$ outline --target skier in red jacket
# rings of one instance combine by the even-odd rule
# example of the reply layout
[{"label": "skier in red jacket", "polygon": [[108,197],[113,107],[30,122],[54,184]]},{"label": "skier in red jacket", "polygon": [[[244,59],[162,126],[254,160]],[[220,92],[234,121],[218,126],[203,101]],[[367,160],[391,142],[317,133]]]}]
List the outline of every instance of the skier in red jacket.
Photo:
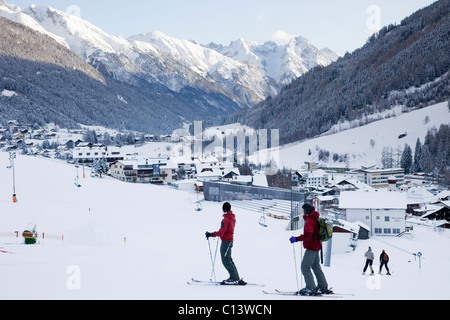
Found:
[{"label": "skier in red jacket", "polygon": [[224,213],[222,222],[220,230],[212,233],[208,232],[205,233],[207,240],[211,237],[220,237],[222,242],[220,250],[223,265],[227,270],[229,274],[229,279],[222,281],[222,284],[227,285],[247,285],[239,276],[238,272],[231,255],[234,239],[234,231],[236,222],[236,218],[231,209],[231,203],[225,202],[222,209]]},{"label": "skier in red jacket", "polygon": [[[322,245],[318,237],[319,225],[317,220],[320,216],[319,214],[312,205],[306,203],[302,206],[304,213],[303,217],[305,221],[304,231],[303,234],[298,237],[291,237],[289,242],[294,243],[299,241],[303,241],[303,246],[306,250],[302,261],[301,268],[305,281],[306,287],[300,290],[298,294],[303,295],[307,295],[328,294],[333,292],[328,289],[328,285],[324,274],[321,268],[320,263],[319,251],[321,250]],[[318,286],[316,287],[313,275],[312,276],[311,268],[317,278]]]}]

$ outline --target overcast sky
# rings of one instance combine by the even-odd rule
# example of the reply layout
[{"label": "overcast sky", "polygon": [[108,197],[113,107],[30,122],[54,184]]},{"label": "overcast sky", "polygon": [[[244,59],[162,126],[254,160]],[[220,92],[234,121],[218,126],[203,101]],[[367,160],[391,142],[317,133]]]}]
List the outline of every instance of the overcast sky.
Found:
[{"label": "overcast sky", "polygon": [[397,23],[414,12],[436,1],[433,0],[269,0],[121,0],[5,0],[24,9],[31,4],[50,6],[60,10],[73,12],[111,34],[124,37],[152,31],[160,31],[174,38],[193,40],[205,44],[211,42],[226,44],[239,38],[255,41],[262,44],[270,39],[281,43],[287,41],[291,35],[300,35],[309,39],[311,43],[320,48],[327,47],[342,55],[347,51],[351,52],[363,45],[374,30],[392,23]]}]

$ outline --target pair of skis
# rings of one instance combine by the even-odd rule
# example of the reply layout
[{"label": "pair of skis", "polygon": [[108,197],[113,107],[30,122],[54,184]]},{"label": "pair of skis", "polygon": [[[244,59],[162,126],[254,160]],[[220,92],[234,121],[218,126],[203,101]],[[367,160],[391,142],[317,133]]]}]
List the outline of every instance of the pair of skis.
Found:
[{"label": "pair of skis", "polygon": [[[293,296],[301,297],[322,298],[344,298],[344,296],[354,296],[354,294],[346,294],[342,293],[334,294],[336,293],[330,294],[326,294],[306,296],[301,295],[294,291],[283,291],[277,290],[273,291],[267,291],[263,290],[263,293],[269,295]],[[215,281],[208,281],[198,280],[194,278],[187,282],[189,285],[210,286],[243,286],[238,284],[225,284],[221,282]],[[266,285],[262,284],[252,283],[248,283],[244,286],[258,287],[263,287]]]},{"label": "pair of skis", "polygon": [[222,282],[216,281],[208,281],[198,280],[193,278],[192,280],[187,282],[189,283],[187,284],[192,285],[219,286],[248,286],[259,287],[263,287],[266,285],[254,283],[246,283],[245,285],[235,284],[227,284]]},{"label": "pair of skis", "polygon": [[269,295],[293,296],[297,297],[314,298],[335,298],[339,299],[340,298],[344,298],[344,296],[354,296],[354,294],[338,293],[327,294],[311,295],[302,295],[295,291],[284,291],[276,290],[272,292],[266,291],[263,290],[263,293]]}]

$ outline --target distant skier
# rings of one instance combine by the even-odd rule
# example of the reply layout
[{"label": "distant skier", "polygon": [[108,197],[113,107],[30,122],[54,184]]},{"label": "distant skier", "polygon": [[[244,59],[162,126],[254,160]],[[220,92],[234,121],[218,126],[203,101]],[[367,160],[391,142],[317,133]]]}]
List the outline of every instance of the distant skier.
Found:
[{"label": "distant skier", "polygon": [[240,278],[236,267],[232,258],[232,250],[234,239],[234,231],[236,222],[236,218],[231,209],[231,204],[227,202],[223,204],[222,209],[224,213],[222,222],[220,230],[212,233],[208,232],[205,233],[207,240],[211,237],[220,237],[222,242],[220,250],[222,262],[229,274],[229,279],[222,281],[222,284],[227,285],[246,285],[246,283]]},{"label": "distant skier", "polygon": [[374,271],[372,266],[374,258],[374,254],[372,251],[371,247],[369,246],[367,251],[364,256],[366,257],[366,262],[365,266],[363,270],[363,275],[364,275],[368,267],[370,267],[371,273],[371,275],[374,275]]},{"label": "distant skier", "polygon": [[380,265],[379,274],[381,274],[382,268],[384,265],[387,271],[386,275],[391,275],[388,267],[389,257],[385,251],[386,250],[382,250],[382,253],[380,255]]},{"label": "distant skier", "polygon": [[[316,295],[333,293],[328,288],[328,284],[320,265],[319,251],[321,250],[322,245],[318,237],[319,226],[317,218],[319,218],[319,214],[312,205],[305,203],[302,208],[304,213],[303,218],[305,220],[304,233],[298,237],[291,237],[289,242],[294,243],[299,241],[303,241],[303,246],[306,250],[302,261],[301,268],[305,280],[306,286],[297,293],[303,295]],[[311,268],[317,278],[318,286],[316,287],[314,278],[312,274]]]}]

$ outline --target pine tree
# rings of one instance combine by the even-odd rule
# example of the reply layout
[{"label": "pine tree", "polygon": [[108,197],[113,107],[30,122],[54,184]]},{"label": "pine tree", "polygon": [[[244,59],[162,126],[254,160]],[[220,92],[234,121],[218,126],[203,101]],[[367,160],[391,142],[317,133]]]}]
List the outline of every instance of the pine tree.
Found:
[{"label": "pine tree", "polygon": [[432,155],[428,146],[429,145],[424,145],[422,148],[422,155],[420,160],[420,164],[422,169],[425,173],[432,173],[433,171],[433,160]]},{"label": "pine tree", "polygon": [[419,138],[418,138],[416,142],[416,144],[414,154],[414,172],[418,173],[423,171],[421,164],[422,150],[422,145]]},{"label": "pine tree", "polygon": [[410,170],[413,160],[411,147],[407,144],[405,144],[404,150],[401,157],[400,163],[400,167],[405,169],[405,173],[408,174],[410,173]]}]

